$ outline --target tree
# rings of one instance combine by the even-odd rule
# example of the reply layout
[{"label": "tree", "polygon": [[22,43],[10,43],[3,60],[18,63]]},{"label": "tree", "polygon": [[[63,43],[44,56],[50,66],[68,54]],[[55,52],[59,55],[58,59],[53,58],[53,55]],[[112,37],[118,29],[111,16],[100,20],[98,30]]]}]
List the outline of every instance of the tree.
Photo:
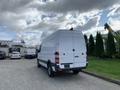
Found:
[{"label": "tree", "polygon": [[115,55],[116,51],[115,43],[113,34],[110,32],[108,34],[106,46],[106,50],[108,57],[113,57]]},{"label": "tree", "polygon": [[88,40],[87,35],[84,35],[86,45],[87,51],[87,55],[88,53]]},{"label": "tree", "polygon": [[91,33],[89,40],[88,49],[88,54],[93,56],[94,54],[95,48],[94,39]]},{"label": "tree", "polygon": [[104,47],[102,35],[98,32],[97,33],[96,38],[95,51],[97,57],[103,57],[104,53]]},{"label": "tree", "polygon": [[118,53],[120,57],[120,38],[117,43],[118,43]]}]

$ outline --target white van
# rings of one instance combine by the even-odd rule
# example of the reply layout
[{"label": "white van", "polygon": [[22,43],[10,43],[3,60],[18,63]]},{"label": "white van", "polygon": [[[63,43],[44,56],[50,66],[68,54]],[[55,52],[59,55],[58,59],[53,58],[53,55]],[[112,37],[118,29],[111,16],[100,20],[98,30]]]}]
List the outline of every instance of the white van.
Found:
[{"label": "white van", "polygon": [[59,30],[49,36],[43,40],[40,46],[40,50],[38,50],[37,61],[37,63],[38,67],[43,66],[48,69],[48,74],[50,77],[54,76],[55,72],[67,70],[72,70],[74,74],[78,74],[80,70],[86,68],[88,61],[87,63],[86,47],[84,37],[81,31],[73,30]]},{"label": "white van", "polygon": [[25,58],[35,58],[36,56],[36,49],[33,47],[26,47],[25,50]]}]

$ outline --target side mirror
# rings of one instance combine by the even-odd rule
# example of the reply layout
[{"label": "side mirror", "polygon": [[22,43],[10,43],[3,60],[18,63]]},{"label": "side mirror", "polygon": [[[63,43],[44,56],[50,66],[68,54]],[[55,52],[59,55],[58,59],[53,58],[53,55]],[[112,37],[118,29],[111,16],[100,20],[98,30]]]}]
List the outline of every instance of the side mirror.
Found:
[{"label": "side mirror", "polygon": [[41,49],[37,50],[37,53],[41,52],[40,51],[40,50]]},{"label": "side mirror", "polygon": [[36,50],[38,54],[41,50],[41,44],[39,48],[39,49]]}]

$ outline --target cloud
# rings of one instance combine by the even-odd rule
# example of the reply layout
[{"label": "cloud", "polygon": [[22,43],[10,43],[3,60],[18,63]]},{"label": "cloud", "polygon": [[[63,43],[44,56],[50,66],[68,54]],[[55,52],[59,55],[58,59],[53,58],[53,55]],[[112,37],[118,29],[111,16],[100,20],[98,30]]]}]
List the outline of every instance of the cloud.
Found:
[{"label": "cloud", "polygon": [[110,11],[107,16],[108,17],[114,16],[120,14],[120,4],[115,4],[117,5],[112,5],[114,6],[109,9]]},{"label": "cloud", "polygon": [[18,36],[19,38],[24,40],[27,46],[34,46],[40,44],[41,40],[41,38],[42,32],[38,30],[34,30],[36,31],[26,31],[18,33]]},{"label": "cloud", "polygon": [[114,31],[120,30],[120,16],[116,18],[111,18],[113,17],[109,18],[109,20],[108,21],[110,25]]},{"label": "cloud", "polygon": [[[31,28],[32,29],[37,29],[41,28],[48,27],[49,29],[62,27],[67,25],[71,25],[74,24],[75,26],[80,25],[81,27],[88,23],[88,21],[94,17],[96,17],[95,13],[97,13],[98,15],[99,10],[97,11],[94,10],[93,12],[84,13],[85,12],[89,11],[89,10],[106,8],[114,4],[119,2],[119,0],[105,0],[107,1],[99,0],[101,1],[96,0],[92,0],[90,4],[89,0],[58,0],[54,2],[54,0],[1,0],[0,3],[0,12],[1,10],[0,17],[0,24],[8,26],[11,30],[13,30],[17,32],[26,30]],[[60,15],[56,12],[64,12],[64,16],[58,16]],[[73,16],[68,19],[66,17],[69,13]],[[80,11],[76,15],[74,14],[76,11]],[[39,7],[33,7],[30,5],[34,5]],[[41,4],[41,1],[47,3]],[[57,13],[55,13],[51,12],[53,11]],[[49,11],[50,12],[45,12],[45,11]],[[38,8],[39,10],[39,11],[37,10]],[[81,13],[82,11],[83,13]]]},{"label": "cloud", "polygon": [[50,3],[52,2],[50,2],[46,4],[40,5],[41,6],[37,5],[33,5],[37,7],[38,7],[39,10],[42,10],[52,12],[50,11],[55,12],[57,12],[62,13],[60,12],[65,13],[70,11],[74,11],[85,12],[91,10],[100,9],[104,9],[110,7],[115,4],[118,3],[116,4],[120,3],[120,1],[118,0],[58,0],[55,2]]},{"label": "cloud", "polygon": [[22,8],[26,5],[32,1],[34,0],[0,0],[0,11],[3,12],[9,11],[10,12],[16,11],[21,8]]},{"label": "cloud", "polygon": [[24,19],[23,21],[21,17],[22,16],[20,16],[17,14],[9,12],[3,12],[5,13],[1,13],[0,16],[0,25],[6,26],[12,31],[18,31],[18,32],[23,29],[23,25],[25,25]]},{"label": "cloud", "polygon": [[[10,31],[11,30],[6,29],[8,28],[4,26],[2,27],[0,27],[0,40],[11,40],[15,37],[15,33]],[[11,37],[11,35],[12,35],[12,36]]]},{"label": "cloud", "polygon": [[87,34],[85,35],[90,36],[92,34],[94,36],[96,36],[97,32],[100,32],[102,34],[107,34],[108,32],[106,29],[105,31],[103,26],[96,26],[98,27],[93,27],[90,29],[86,31],[83,31],[83,34]]},{"label": "cloud", "polygon": [[[40,42],[39,41],[41,37],[39,37],[38,34],[41,36],[41,32],[44,32],[42,38],[59,29],[60,28],[68,28],[68,29],[72,26],[81,30],[88,30],[92,32],[94,27],[99,27],[99,22],[101,17],[103,13],[101,12],[105,9],[109,9],[110,12],[108,16],[110,24],[116,26],[116,25],[119,26],[118,24],[120,19],[119,20],[120,10],[119,12],[120,4],[120,0],[0,0],[0,25],[2,26],[6,26],[10,29],[8,30],[15,31],[19,37],[20,35],[22,39],[23,38],[24,38],[28,44],[32,44],[33,43],[37,44],[36,41]],[[115,25],[114,23],[115,20]],[[27,33],[30,32],[32,33]]]},{"label": "cloud", "polygon": [[88,30],[89,30],[93,27],[96,27],[97,22],[98,18],[96,17],[90,20],[83,26],[78,26],[77,28],[83,31]]}]

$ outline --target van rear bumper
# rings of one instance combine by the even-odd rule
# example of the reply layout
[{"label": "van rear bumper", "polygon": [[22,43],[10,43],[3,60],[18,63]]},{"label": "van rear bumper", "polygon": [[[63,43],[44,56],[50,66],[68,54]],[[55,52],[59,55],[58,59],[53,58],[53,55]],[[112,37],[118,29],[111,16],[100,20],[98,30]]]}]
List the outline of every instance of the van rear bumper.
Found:
[{"label": "van rear bumper", "polygon": [[65,71],[76,70],[81,71],[82,69],[86,69],[88,65],[88,62],[85,67],[80,67],[68,68],[60,68],[59,65],[54,64],[55,69],[56,73],[58,71]]}]

